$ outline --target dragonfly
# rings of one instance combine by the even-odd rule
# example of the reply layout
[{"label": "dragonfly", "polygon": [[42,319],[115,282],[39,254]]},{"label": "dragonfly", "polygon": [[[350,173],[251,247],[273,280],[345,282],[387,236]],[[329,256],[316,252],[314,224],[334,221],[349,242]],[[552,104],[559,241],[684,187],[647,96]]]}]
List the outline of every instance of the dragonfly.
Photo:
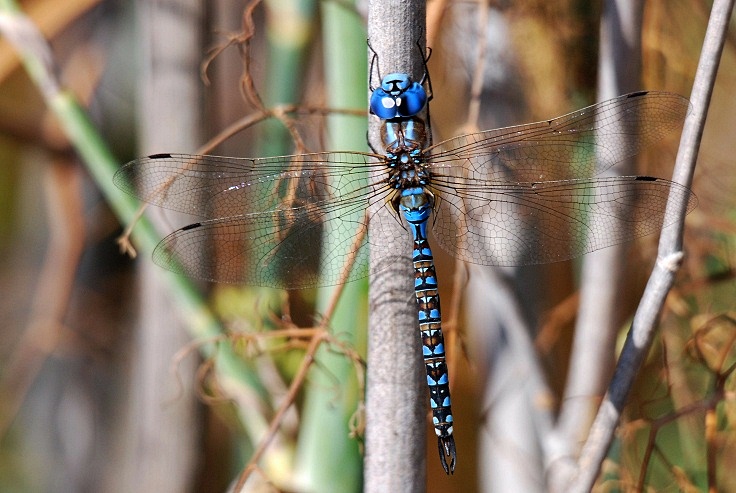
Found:
[{"label": "dragonfly", "polygon": [[[396,262],[406,261],[401,252],[406,240],[393,234],[397,222],[412,236],[416,299],[432,414],[442,468],[449,474],[455,471],[456,458],[449,384],[441,323],[439,292],[430,241],[464,262],[489,266],[519,266],[562,261],[658,231],[677,219],[667,203],[693,209],[698,200],[686,186],[651,176],[607,176],[604,172],[679,128],[689,109],[687,99],[667,92],[638,92],[624,95],[545,121],[466,134],[433,145],[426,111],[429,101],[425,78],[415,82],[407,73],[391,73],[382,78],[370,97],[371,113],[381,120],[382,152],[323,152],[259,158],[246,158],[168,153],[139,158],[122,166],[113,180],[120,189],[156,206],[194,215],[201,219],[166,236],[153,251],[154,263],[196,279],[291,289],[328,286],[368,276],[368,249],[377,248],[396,256]],[[344,262],[348,253],[355,259],[347,274]],[[390,269],[396,263],[388,261],[372,269]],[[372,235],[364,235],[370,222]]]}]

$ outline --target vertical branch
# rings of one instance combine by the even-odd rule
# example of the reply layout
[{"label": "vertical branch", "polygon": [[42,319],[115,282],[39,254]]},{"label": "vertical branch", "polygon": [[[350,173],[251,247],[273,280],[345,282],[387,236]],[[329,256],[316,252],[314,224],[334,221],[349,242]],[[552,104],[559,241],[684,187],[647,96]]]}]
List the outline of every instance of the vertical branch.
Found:
[{"label": "vertical branch", "polygon": [[[626,400],[637,373],[651,345],[657,320],[682,258],[682,235],[687,205],[685,202],[677,212],[681,219],[664,229],[661,236],[657,262],[646,288],[628,335],[609,389],[602,403],[578,462],[577,477],[566,491],[577,492],[590,491],[598,475],[599,469],[609,447]],[[716,0],[713,5],[690,99],[693,109],[686,119],[673,177],[676,182],[689,186],[691,182],[711,94],[725,39],[734,0]]]},{"label": "vertical branch", "polygon": [[[614,365],[614,346],[616,331],[622,322],[619,304],[627,244],[621,244],[590,253],[584,257],[581,274],[581,295],[569,370],[555,438],[558,454],[572,456],[577,455],[579,446],[585,438],[595,413],[595,408],[604,393]],[[601,22],[598,85],[598,100],[602,101],[639,89],[640,75],[642,15],[643,6],[642,1],[607,0],[604,4]],[[622,175],[632,174],[635,160],[629,159],[616,165],[609,173]],[[558,467],[550,468],[550,482],[553,487],[565,472]]]},{"label": "vertical branch", "polygon": [[[297,477],[300,481],[299,488],[308,491],[328,491],[339,484],[342,492],[348,493],[362,490],[362,461],[358,441],[348,435],[350,420],[363,396],[362,387],[357,385],[351,361],[341,354],[322,348],[317,356],[321,371],[312,373],[304,400],[297,456]],[[362,19],[345,3],[327,2],[321,6],[324,55],[324,83],[327,106],[331,108],[360,108],[366,105],[365,89],[366,85],[365,32]],[[352,341],[363,356],[367,319],[367,279],[356,282],[321,288],[317,294],[316,311],[324,316],[333,330]],[[327,118],[327,131],[330,149],[365,150],[367,146],[365,141],[367,118],[335,114]],[[347,245],[342,251],[346,269],[355,259],[354,252],[363,241],[351,239],[356,231],[328,227],[332,221],[326,221],[323,238],[330,237],[330,243]],[[335,399],[334,388],[336,383],[340,389],[340,399]]]},{"label": "vertical branch", "polygon": [[47,207],[49,239],[47,250],[33,301],[32,315],[22,337],[5,363],[0,381],[0,393],[5,396],[0,407],[0,437],[5,437],[7,431],[17,416],[28,393],[43,367],[44,362],[57,348],[69,303],[79,260],[83,252],[86,232],[83,218],[81,172],[78,168],[62,161],[55,161],[45,172],[43,187]]},{"label": "vertical branch", "polygon": [[[143,491],[183,491],[192,483],[196,469],[198,428],[196,411],[197,403],[193,387],[195,379],[196,359],[190,358],[179,369],[181,381],[186,382],[181,396],[167,405],[161,405],[170,395],[166,389],[174,388],[174,377],[170,371],[170,362],[179,348],[189,341],[171,298],[161,295],[166,288],[156,266],[148,261],[141,263],[140,308],[135,351],[130,415],[126,424],[132,452],[124,463],[129,469],[124,472],[124,489]],[[188,0],[177,4],[176,8],[156,0],[138,1],[137,7],[141,36],[139,48],[142,62],[139,86],[139,139],[142,153],[147,154],[167,149],[192,150],[193,143],[200,141],[199,125],[202,119],[199,72],[203,12],[201,2]],[[157,211],[151,211],[151,217],[161,219]]]},{"label": "vertical branch", "polygon": [[[395,230],[391,233],[397,238],[406,238],[401,244],[402,252],[386,252],[371,248],[370,257],[371,269],[369,306],[368,359],[366,405],[365,492],[400,491],[404,492],[423,491],[425,487],[424,447],[427,425],[426,414],[428,397],[426,388],[423,384],[420,339],[417,323],[417,308],[412,289],[413,272],[411,262],[412,243],[410,234],[394,220]],[[368,37],[377,54],[381,73],[400,72],[411,74],[416,80],[420,80],[424,69],[422,54],[417,47],[417,41],[424,47],[426,7],[423,1],[407,0],[370,1],[368,19]],[[380,120],[371,116],[369,123],[369,139],[374,148],[381,149]],[[388,270],[380,267],[402,253],[401,262],[394,262]],[[385,206],[379,213],[391,213]],[[369,226],[369,236],[374,230]]]}]

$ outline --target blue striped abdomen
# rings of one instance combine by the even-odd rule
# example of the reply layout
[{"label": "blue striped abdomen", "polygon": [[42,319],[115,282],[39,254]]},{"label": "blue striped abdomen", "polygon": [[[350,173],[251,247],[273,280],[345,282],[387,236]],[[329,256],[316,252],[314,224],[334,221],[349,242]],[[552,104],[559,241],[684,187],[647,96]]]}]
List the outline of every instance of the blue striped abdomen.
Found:
[{"label": "blue striped abdomen", "polygon": [[[426,232],[428,220],[432,210],[433,196],[428,192],[419,187],[402,190],[399,200],[399,209],[404,215],[411,228],[414,243],[413,260],[415,275],[415,291],[418,307],[418,316],[423,348],[423,353],[434,425],[443,466],[446,471],[453,471],[455,466],[455,451],[449,382],[441,323],[440,302],[436,274],[431,249],[428,242]],[[446,461],[447,455],[451,460],[449,467]]]}]

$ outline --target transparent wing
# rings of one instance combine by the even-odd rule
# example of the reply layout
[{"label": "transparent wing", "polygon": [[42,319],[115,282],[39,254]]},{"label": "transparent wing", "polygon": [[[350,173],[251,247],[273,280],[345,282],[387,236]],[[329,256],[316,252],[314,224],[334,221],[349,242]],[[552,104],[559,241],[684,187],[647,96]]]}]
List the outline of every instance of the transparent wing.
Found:
[{"label": "transparent wing", "polygon": [[[388,207],[386,200],[391,191],[383,186],[367,200],[321,204],[310,204],[299,207],[211,220],[189,225],[170,234],[157,245],[153,255],[155,264],[190,277],[220,282],[239,283],[290,289],[333,285],[362,278],[368,275],[368,244],[388,252],[396,252],[395,259],[406,258],[411,251],[401,252],[399,238],[381,233],[382,228],[399,220],[393,212],[381,216],[367,214],[372,201],[382,208]],[[368,241],[366,228],[369,220],[376,221],[378,233]],[[352,265],[348,265],[350,254],[354,254]]]},{"label": "transparent wing", "polygon": [[[458,137],[429,148],[424,154],[432,173],[432,189],[437,197],[434,231],[440,246],[465,261],[490,265],[520,265],[563,260],[655,231],[672,220],[664,212],[668,192],[692,208],[696,202],[689,190],[667,181],[642,177],[588,178],[638,151],[680,124],[689,107],[686,99],[667,93],[634,93],[583,109],[553,120]],[[123,190],[156,205],[196,215],[208,219],[173,232],[156,248],[155,261],[165,267],[197,278],[289,288],[334,284],[341,281],[347,254],[356,254],[356,265],[347,279],[356,279],[367,274],[367,241],[355,242],[371,219],[379,233],[369,240],[374,247],[401,254],[398,237],[379,234],[401,220],[392,213],[368,217],[366,212],[386,207],[393,192],[384,180],[369,185],[367,175],[376,170],[387,175],[385,157],[357,152],[335,152],[253,159],[177,154],[159,154],[127,163],[115,176],[115,183]]]},{"label": "transparent wing", "polygon": [[491,130],[452,138],[427,149],[425,153],[431,169],[443,174],[443,168],[462,168],[469,182],[477,180],[544,181],[585,178],[598,174],[626,158],[632,156],[681,126],[689,107],[688,101],[679,95],[663,92],[639,92],[622,96],[546,121]]},{"label": "transparent wing", "polygon": [[[348,254],[356,253],[355,265],[346,280],[367,276],[368,241],[356,242],[356,238],[363,233],[368,221],[367,210],[385,206],[391,191],[384,182],[368,183],[368,172],[376,168],[385,169],[385,164],[372,154],[344,152],[310,154],[258,159],[252,159],[176,154],[160,154],[129,162],[115,175],[115,183],[123,190],[156,205],[210,219],[181,228],[165,238],[154,251],[154,261],[167,269],[200,279],[287,288],[298,288],[338,283],[346,266]],[[383,248],[391,242],[377,239]]]},{"label": "transparent wing", "polygon": [[485,181],[472,184],[450,177],[440,177],[432,183],[442,198],[436,205],[433,233],[440,246],[456,257],[474,264],[508,266],[549,263],[568,259],[655,232],[676,219],[665,212],[668,198],[679,204],[687,204],[688,212],[696,206],[697,199],[688,188],[667,180],[648,177],[627,176],[619,177],[539,182],[522,182],[513,184]]},{"label": "transparent wing", "polygon": [[217,218],[273,210],[290,200],[308,202],[325,201],[340,195],[344,197],[365,193],[364,184],[366,174],[374,168],[385,169],[381,156],[355,152],[305,154],[256,159],[184,154],[159,154],[137,159],[126,164],[115,174],[114,183],[124,191],[154,205],[207,218]]}]

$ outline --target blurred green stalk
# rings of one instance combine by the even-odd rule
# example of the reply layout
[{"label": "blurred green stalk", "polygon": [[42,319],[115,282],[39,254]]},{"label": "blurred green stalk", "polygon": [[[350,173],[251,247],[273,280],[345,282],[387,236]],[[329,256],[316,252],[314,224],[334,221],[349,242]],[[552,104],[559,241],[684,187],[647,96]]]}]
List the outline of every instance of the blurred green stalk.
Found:
[{"label": "blurred green stalk", "polygon": [[[113,176],[118,168],[118,163],[85,111],[79,104],[73,94],[62,89],[55,75],[52,55],[47,43],[35,26],[21,11],[16,2],[9,0],[0,0],[0,30],[16,48],[28,73],[41,92],[64,132],[84,163],[112,209],[122,224],[128,224],[135,220],[140,204],[136,199],[122,192],[113,185]],[[210,338],[222,336],[223,332],[219,323],[213,316],[197,288],[187,278],[162,270],[168,290],[180,309],[192,337],[199,338]],[[262,396],[267,395],[266,391],[231,351],[228,344],[209,343],[198,346],[205,358],[218,356],[218,369],[228,377],[251,385]],[[139,219],[133,234],[134,241],[146,255],[150,254],[160,238],[154,227],[144,216]]]},{"label": "blurred green stalk", "polygon": [[[266,32],[267,36],[266,70],[264,86],[262,92],[264,105],[269,108],[278,105],[297,104],[305,88],[303,82],[306,78],[306,63],[313,38],[317,5],[315,0],[265,0],[267,24]],[[292,154],[293,142],[291,136],[281,122],[271,119],[261,124],[260,133],[265,136],[259,143],[259,155],[267,156]]]},{"label": "blurred green stalk", "polygon": [[[353,364],[346,356],[329,351],[324,346],[318,353],[320,369],[312,373],[303,411],[297,464],[299,484],[311,491],[345,493],[362,491],[362,459],[358,441],[348,436],[350,418],[357,408],[357,402],[363,398],[358,387]],[[328,107],[343,109],[365,108],[367,103],[367,52],[365,28],[359,15],[346,4],[335,2],[322,2],[322,14],[325,75],[325,89]],[[355,348],[365,358],[365,337],[367,325],[367,279],[346,284],[337,307],[330,321],[331,329]],[[330,150],[351,150],[360,151],[366,149],[367,117],[332,115],[327,118]],[[317,312],[324,313],[336,287],[322,288],[318,293]],[[332,236],[340,231],[325,231]]]}]

